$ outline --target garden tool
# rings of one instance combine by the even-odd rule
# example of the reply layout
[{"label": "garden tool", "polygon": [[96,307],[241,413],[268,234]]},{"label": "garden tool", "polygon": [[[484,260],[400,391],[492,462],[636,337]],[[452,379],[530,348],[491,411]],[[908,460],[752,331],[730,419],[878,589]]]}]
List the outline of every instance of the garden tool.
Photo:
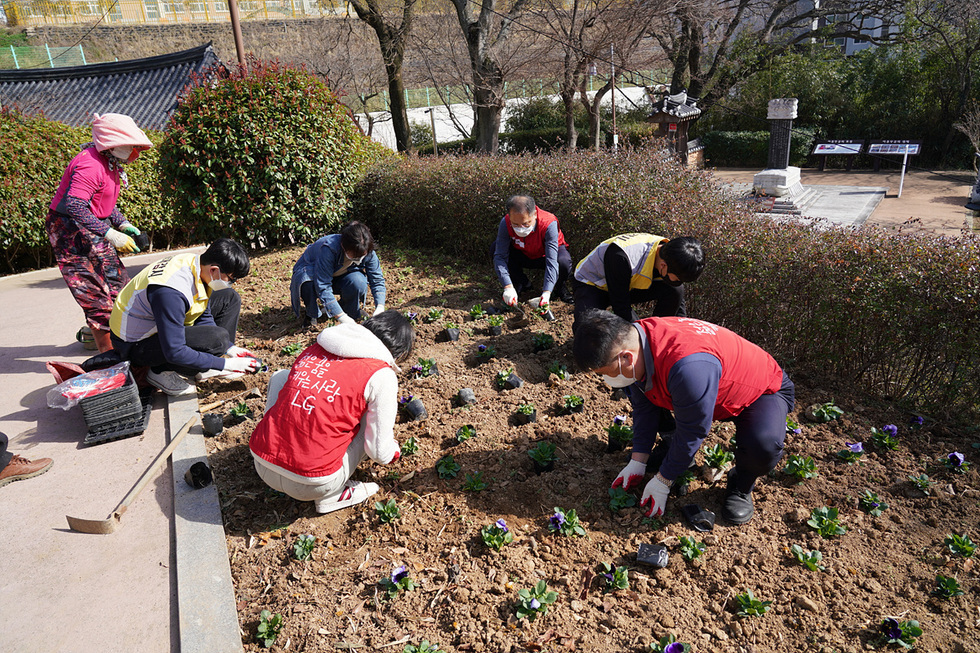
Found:
[{"label": "garden tool", "polygon": [[261,397],[261,390],[255,386],[249,389],[226,399],[213,402],[200,406],[200,412],[205,413],[213,410],[229,402],[237,400],[244,396],[251,397]]},{"label": "garden tool", "polygon": [[69,526],[73,530],[85,533],[98,534],[108,534],[114,532],[118,527],[122,516],[126,511],[129,505],[140,493],[158,469],[163,464],[186,435],[197,420],[199,415],[194,415],[183,426],[162,451],[158,455],[111,514],[105,520],[89,520],[66,516]]}]

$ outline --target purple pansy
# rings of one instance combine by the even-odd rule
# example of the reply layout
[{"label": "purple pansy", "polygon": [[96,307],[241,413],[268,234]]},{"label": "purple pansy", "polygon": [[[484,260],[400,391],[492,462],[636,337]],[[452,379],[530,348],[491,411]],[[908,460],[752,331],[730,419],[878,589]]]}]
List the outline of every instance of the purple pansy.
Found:
[{"label": "purple pansy", "polygon": [[896,437],[898,433],[898,429],[896,425],[889,424],[882,427],[882,431],[888,435],[892,437]]},{"label": "purple pansy", "polygon": [[849,443],[845,442],[845,444],[852,453],[860,454],[863,453],[863,442]]},{"label": "purple pansy", "polygon": [[962,466],[965,460],[965,456],[961,453],[954,451],[947,456],[948,463],[947,464],[951,467],[958,467]]},{"label": "purple pansy", "polygon": [[675,642],[670,644],[664,649],[664,653],[684,653],[684,644],[679,642]]},{"label": "purple pansy", "polygon": [[421,365],[414,365],[409,369],[414,373],[422,373],[423,369]]},{"label": "purple pansy", "polygon": [[616,415],[613,421],[614,425],[618,426],[622,426],[627,420],[627,415]]},{"label": "purple pansy", "polygon": [[540,602],[535,598],[532,598],[529,607],[534,610],[538,610],[541,606]]},{"label": "purple pansy", "polygon": [[392,583],[396,585],[408,576],[408,571],[406,566],[403,565],[396,568],[391,574],[391,579]]},{"label": "purple pansy", "polygon": [[909,421],[910,426],[922,426],[924,422],[924,418],[920,416],[912,416]]},{"label": "purple pansy", "polygon": [[399,403],[402,404],[406,404],[410,402],[414,399],[414,395],[406,395],[408,396],[403,396],[399,399]]},{"label": "purple pansy", "polygon": [[896,619],[890,617],[884,619],[881,624],[881,631],[889,640],[896,640],[901,638],[902,632],[899,623]]},{"label": "purple pansy", "polygon": [[502,532],[506,533],[508,532],[508,528],[506,524],[504,519],[498,519],[495,523],[495,524]]},{"label": "purple pansy", "polygon": [[479,344],[481,345],[478,345],[478,351],[481,352],[485,352],[487,348],[487,346],[483,344]]},{"label": "purple pansy", "polygon": [[555,530],[559,530],[566,520],[565,515],[559,512],[557,512],[549,518],[549,523],[551,528]]}]

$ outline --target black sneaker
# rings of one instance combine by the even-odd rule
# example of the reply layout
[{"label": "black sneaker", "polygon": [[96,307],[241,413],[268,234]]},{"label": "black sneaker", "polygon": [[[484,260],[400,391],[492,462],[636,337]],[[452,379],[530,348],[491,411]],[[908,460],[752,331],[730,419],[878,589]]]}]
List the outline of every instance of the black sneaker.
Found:
[{"label": "black sneaker", "polygon": [[722,517],[735,524],[744,524],[750,521],[754,513],[754,506],[751,492],[745,493],[733,489],[729,489],[724,499],[722,510]]},{"label": "black sneaker", "polygon": [[317,321],[318,322],[317,318],[311,317],[307,315],[303,319],[303,330],[318,326],[317,325]]},{"label": "black sneaker", "polygon": [[567,287],[563,287],[556,295],[556,298],[566,304],[574,305],[574,298],[573,293],[568,290]]}]

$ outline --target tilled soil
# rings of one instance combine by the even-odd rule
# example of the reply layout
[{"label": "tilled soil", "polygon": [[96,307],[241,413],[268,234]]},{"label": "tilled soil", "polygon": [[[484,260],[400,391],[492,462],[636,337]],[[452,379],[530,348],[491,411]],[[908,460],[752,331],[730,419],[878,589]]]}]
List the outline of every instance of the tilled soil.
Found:
[{"label": "tilled soil", "polygon": [[[264,486],[254,471],[246,441],[264,410],[264,396],[245,399],[252,415],[209,440],[209,455],[219,489],[245,649],[259,650],[255,637],[261,610],[282,615],[284,624],[273,648],[297,651],[396,651],[426,639],[447,651],[640,651],[669,633],[698,651],[740,652],[797,651],[854,652],[878,647],[878,625],[885,616],[918,620],[923,630],[917,651],[980,651],[980,599],[973,559],[953,555],[943,541],[953,533],[980,541],[978,471],[955,474],[936,461],[953,451],[963,452],[975,468],[979,462],[974,439],[928,419],[918,431],[909,427],[910,413],[848,394],[844,381],[836,388],[816,388],[797,377],[797,406],[792,415],[803,431],[788,436],[786,453],[813,457],[819,475],[799,483],[778,468],[755,491],[756,514],[748,525],[732,526],[720,518],[711,533],[695,533],[679,512],[690,502],[720,514],[724,480],[712,485],[698,476],[686,496],[670,498],[664,520],[646,521],[637,506],[611,512],[608,487],[628,458],[628,451],[608,452],[606,430],[617,414],[629,414],[629,402],[616,399],[595,374],[575,373],[570,351],[571,307],[556,301],[554,323],[535,319],[523,327],[508,319],[500,336],[487,335],[486,321],[470,319],[472,304],[499,304],[496,280],[483,272],[416,252],[381,252],[389,292],[388,307],[418,313],[415,358],[434,358],[440,374],[415,380],[405,364],[399,393],[422,399],[430,418],[396,425],[397,440],[417,439],[419,450],[386,467],[365,460],[354,477],[379,483],[383,490],[364,505],[326,515]],[[258,353],[271,370],[288,368],[299,349],[314,341],[315,331],[302,331],[288,306],[289,271],[301,248],[255,256],[252,274],[238,284],[244,300],[240,342]],[[518,592],[543,580],[559,599],[533,622],[514,617]],[[264,392],[269,372],[235,382],[211,382],[200,387],[202,405],[257,387]],[[838,507],[845,534],[825,539],[806,524],[813,508]],[[566,538],[549,532],[548,521],[556,507],[578,511],[586,536]],[[481,543],[480,528],[504,518],[515,539],[498,554]],[[555,470],[537,475],[526,452],[540,440],[558,445]],[[403,564],[418,587],[388,600],[378,581]],[[659,570],[636,562],[640,543],[663,543],[670,553],[667,567]],[[824,425],[805,422],[804,408],[834,399],[846,414]],[[629,568],[629,589],[605,592],[602,562]],[[763,616],[738,617],[736,596],[749,591],[772,606]],[[897,452],[871,447],[871,427],[899,425]],[[793,544],[822,552],[824,571],[809,571],[789,553]],[[932,596],[938,574],[956,577],[965,593],[946,601]],[[878,518],[859,510],[857,498],[869,489],[889,505]],[[290,555],[300,533],[317,537],[311,559],[299,562]],[[705,543],[705,555],[687,563],[679,552],[681,536]],[[381,523],[373,504],[394,499],[403,515],[391,524]],[[730,446],[734,425],[716,422],[706,445]],[[462,468],[455,479],[439,479],[434,464],[449,453]],[[526,382],[520,389],[497,390],[496,373],[511,368]],[[866,444],[860,462],[848,465],[835,455],[850,441]],[[517,426],[515,408],[526,401],[537,406],[538,421]],[[584,411],[566,415],[560,408],[564,395],[582,396]],[[532,338],[535,333],[551,333],[557,346],[535,354]],[[925,473],[935,482],[928,495],[917,490],[907,479]],[[477,403],[463,408],[454,400],[461,387],[475,390]],[[499,356],[481,364],[475,355],[479,344],[494,345]],[[482,471],[486,490],[464,491],[467,476]],[[444,325],[456,321],[463,332],[457,343],[444,340]],[[555,360],[574,372],[567,381],[547,372]],[[468,423],[477,436],[458,444],[454,434]],[[445,314],[431,323],[424,319],[433,306]]]}]

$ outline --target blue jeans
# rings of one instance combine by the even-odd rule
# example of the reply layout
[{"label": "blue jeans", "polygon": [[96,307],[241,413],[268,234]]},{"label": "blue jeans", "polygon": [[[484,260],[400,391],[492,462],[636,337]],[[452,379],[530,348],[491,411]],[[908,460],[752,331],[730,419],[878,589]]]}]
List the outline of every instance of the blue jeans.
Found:
[{"label": "blue jeans", "polygon": [[[333,279],[332,287],[334,294],[340,296],[339,303],[344,313],[356,320],[361,317],[361,308],[364,304],[369,286],[365,274],[359,270],[355,270]],[[300,294],[306,309],[306,315],[310,317],[319,316],[320,310],[316,303],[317,299],[312,280],[302,283]]]}]

